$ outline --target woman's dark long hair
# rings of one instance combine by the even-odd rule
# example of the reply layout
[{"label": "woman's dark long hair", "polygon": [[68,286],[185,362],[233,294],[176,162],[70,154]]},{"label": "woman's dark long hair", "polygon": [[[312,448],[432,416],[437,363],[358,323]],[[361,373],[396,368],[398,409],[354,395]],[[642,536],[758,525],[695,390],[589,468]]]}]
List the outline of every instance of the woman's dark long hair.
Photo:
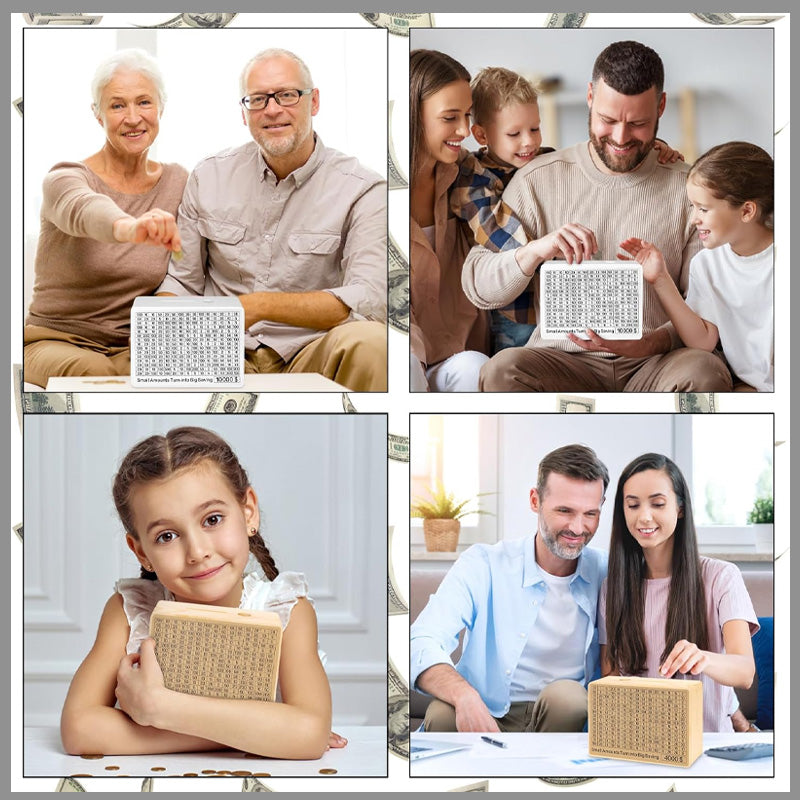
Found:
[{"label": "woman's dark long hair", "polygon": [[410,52],[409,67],[410,95],[410,129],[411,177],[416,176],[420,167],[424,135],[421,116],[422,101],[449,84],[461,80],[469,83],[470,75],[464,66],[447,54],[434,50],[417,49]]},{"label": "woman's dark long hair", "polygon": [[690,496],[684,476],[674,462],[661,454],[647,453],[637,458],[625,467],[618,481],[613,514],[608,573],[606,603],[607,654],[612,666],[623,674],[636,675],[646,670],[647,648],[644,635],[644,612],[646,565],[642,548],[628,530],[624,506],[624,487],[630,477],[645,470],[662,471],[670,478],[682,516],[678,518],[673,537],[672,567],[665,626],[665,647],[659,658],[662,663],[677,641],[684,639],[695,643],[701,649],[708,649],[708,637],[704,590]]},{"label": "woman's dark long hair", "polygon": [[[140,539],[134,525],[130,502],[132,492],[137,485],[170,477],[179,470],[207,462],[215,465],[226,480],[238,501],[242,504],[250,484],[246,472],[228,444],[216,434],[204,428],[186,426],[172,429],[164,436],[154,435],[138,443],[125,456],[115,477],[112,493],[116,508],[125,529],[134,539]],[[249,549],[261,566],[267,578],[272,581],[279,573],[277,566],[259,532],[249,537]],[[152,580],[157,580],[156,573],[141,567],[141,577]]]}]

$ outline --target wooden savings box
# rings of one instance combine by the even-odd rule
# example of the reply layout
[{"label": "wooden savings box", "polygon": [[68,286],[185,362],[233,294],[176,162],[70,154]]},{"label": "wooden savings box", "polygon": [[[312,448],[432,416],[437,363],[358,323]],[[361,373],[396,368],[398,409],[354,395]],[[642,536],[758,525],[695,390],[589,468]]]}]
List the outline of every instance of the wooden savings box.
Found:
[{"label": "wooden savings box", "polygon": [[162,670],[166,687],[179,692],[210,697],[275,701],[282,632],[279,616],[273,612],[159,600],[151,616],[150,635],[154,638],[156,658]]},{"label": "wooden savings box", "polygon": [[610,676],[588,683],[588,735],[590,755],[629,760],[689,767],[702,753],[703,712],[702,705],[702,683],[698,680],[664,679]]}]

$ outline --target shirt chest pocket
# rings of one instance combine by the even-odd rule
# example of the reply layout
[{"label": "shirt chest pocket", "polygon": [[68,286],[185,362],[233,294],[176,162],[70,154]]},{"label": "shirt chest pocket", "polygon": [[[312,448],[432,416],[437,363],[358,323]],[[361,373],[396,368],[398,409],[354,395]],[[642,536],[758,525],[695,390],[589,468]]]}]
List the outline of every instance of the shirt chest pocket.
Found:
[{"label": "shirt chest pocket", "polygon": [[247,226],[235,222],[200,218],[197,223],[199,234],[207,240],[208,262],[219,275],[246,286],[248,282],[242,272],[241,266],[244,260],[244,249]]},{"label": "shirt chest pocket", "polygon": [[289,235],[288,240],[290,255],[290,262],[287,266],[286,277],[288,285],[284,288],[305,291],[328,288],[339,285],[338,275],[339,267],[339,252],[342,238],[340,234],[328,233],[296,232]]}]

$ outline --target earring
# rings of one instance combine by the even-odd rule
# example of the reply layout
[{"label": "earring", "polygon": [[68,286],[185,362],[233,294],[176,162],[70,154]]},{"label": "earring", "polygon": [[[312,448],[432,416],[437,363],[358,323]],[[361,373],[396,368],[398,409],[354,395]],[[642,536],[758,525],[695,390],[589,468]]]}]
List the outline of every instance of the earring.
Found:
[{"label": "earring", "polygon": [[152,567],[149,563],[144,563],[143,561],[142,565],[146,571],[150,572],[154,571]]},{"label": "earring", "polygon": [[251,537],[256,535],[257,531],[257,529],[253,527],[251,527],[250,530],[250,534],[249,534]]}]

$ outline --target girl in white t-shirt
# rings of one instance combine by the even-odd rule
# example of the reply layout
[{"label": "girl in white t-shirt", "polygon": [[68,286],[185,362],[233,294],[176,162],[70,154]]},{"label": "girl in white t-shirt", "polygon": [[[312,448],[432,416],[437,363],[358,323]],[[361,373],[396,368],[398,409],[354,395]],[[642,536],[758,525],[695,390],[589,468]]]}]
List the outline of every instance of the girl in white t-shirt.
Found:
[{"label": "girl in white t-shirt", "polygon": [[[245,471],[228,444],[213,432],[199,427],[183,427],[140,441],[124,458],[114,481],[113,498],[130,546],[142,568],[141,578],[119,581],[103,612],[94,644],[72,680],[61,716],[62,743],[67,753],[145,754],[233,748],[267,757],[290,759],[318,759],[328,747],[343,747],[347,742],[331,731],[331,693],[317,649],[317,620],[302,574],[279,571],[260,534],[258,500]],[[167,689],[148,633],[150,613],[159,599],[243,608],[259,608],[276,612],[283,626],[278,675],[281,703],[196,696]]]},{"label": "girl in white t-shirt", "polygon": [[686,189],[703,249],[691,260],[688,292],[685,301],[669,275],[662,254],[652,243],[636,238],[628,238],[619,246],[642,264],[644,277],[653,287],[685,346],[713,351],[719,342],[734,376],[735,388],[773,392],[773,225],[774,175],[773,159],[760,147],[744,142],[729,142],[713,148],[698,159],[688,174]]}]

